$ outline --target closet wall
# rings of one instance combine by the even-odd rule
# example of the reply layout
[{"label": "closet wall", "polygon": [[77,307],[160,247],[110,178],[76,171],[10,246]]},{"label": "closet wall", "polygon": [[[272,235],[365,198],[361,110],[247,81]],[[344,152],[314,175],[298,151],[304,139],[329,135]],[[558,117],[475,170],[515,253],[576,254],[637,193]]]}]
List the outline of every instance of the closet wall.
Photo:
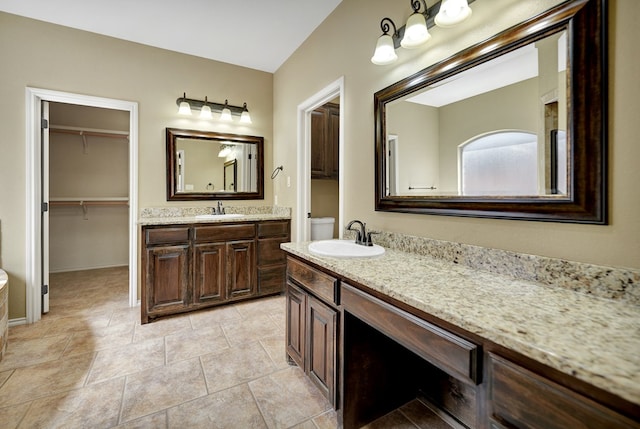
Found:
[{"label": "closet wall", "polygon": [[129,152],[129,141],[127,137],[129,125],[129,112],[60,103],[50,103],[49,183],[50,203],[49,220],[50,232],[49,259],[51,272],[70,271],[128,265],[128,215],[129,181],[128,174]]}]

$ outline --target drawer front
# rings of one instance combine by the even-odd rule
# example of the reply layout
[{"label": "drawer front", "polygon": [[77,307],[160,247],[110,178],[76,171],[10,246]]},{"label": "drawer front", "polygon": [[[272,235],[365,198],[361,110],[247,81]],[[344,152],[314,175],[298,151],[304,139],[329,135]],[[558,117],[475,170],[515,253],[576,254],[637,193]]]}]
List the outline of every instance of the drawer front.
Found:
[{"label": "drawer front", "polygon": [[298,283],[313,293],[320,298],[332,303],[337,304],[337,279],[313,268],[295,259],[287,257],[287,275]]},{"label": "drawer front", "polygon": [[145,243],[148,245],[175,243],[181,243],[189,241],[189,227],[170,227],[168,228],[161,228],[145,229]]},{"label": "drawer front", "polygon": [[538,429],[595,428],[601,429],[634,428],[640,427],[640,423],[632,421],[586,398],[499,356],[489,354],[490,374],[489,394],[491,405],[491,422],[498,422],[503,426],[493,423],[495,428],[512,427]]},{"label": "drawer front", "polygon": [[231,224],[229,225],[201,226],[194,227],[194,240],[197,242],[208,242],[229,241],[247,239],[251,239],[255,237],[255,224]]},{"label": "drawer front", "polygon": [[272,222],[262,223],[258,224],[258,235],[260,238],[265,237],[274,237],[289,236],[289,232],[290,228],[289,226],[289,222],[285,221],[286,222]]},{"label": "drawer front", "polygon": [[456,335],[393,306],[383,301],[353,287],[343,283],[341,290],[341,302],[345,310],[359,318],[449,374],[458,379],[470,381],[476,384],[480,383],[481,373],[479,361],[481,353],[478,346]]}]

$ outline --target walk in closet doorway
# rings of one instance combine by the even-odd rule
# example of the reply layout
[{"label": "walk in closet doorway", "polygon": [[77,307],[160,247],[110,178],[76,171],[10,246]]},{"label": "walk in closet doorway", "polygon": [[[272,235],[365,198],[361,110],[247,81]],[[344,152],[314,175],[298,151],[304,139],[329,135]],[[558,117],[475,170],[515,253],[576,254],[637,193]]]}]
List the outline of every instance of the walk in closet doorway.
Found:
[{"label": "walk in closet doorway", "polygon": [[[49,254],[49,287],[50,307],[43,298],[43,313],[50,311],[55,314],[57,305],[62,303],[51,275],[65,273],[69,277],[88,275],[98,269],[124,268],[128,267],[129,145],[129,112],[125,111],[64,103],[49,102],[49,154],[48,158],[49,228],[48,240]],[[91,295],[68,297],[75,300],[91,299]]]},{"label": "walk in closet doorway", "polygon": [[129,306],[136,306],[137,300],[137,103],[31,88],[27,88],[28,199],[28,226],[27,249],[29,255],[27,275],[27,323],[38,321],[49,309],[49,273],[60,279],[60,274],[89,275],[95,270],[116,270],[129,276]]}]

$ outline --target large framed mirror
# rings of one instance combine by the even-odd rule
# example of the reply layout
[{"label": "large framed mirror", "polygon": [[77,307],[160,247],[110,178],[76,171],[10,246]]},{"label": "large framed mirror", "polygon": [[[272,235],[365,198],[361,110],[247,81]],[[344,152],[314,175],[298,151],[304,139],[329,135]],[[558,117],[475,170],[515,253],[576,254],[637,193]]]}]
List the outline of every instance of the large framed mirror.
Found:
[{"label": "large framed mirror", "polygon": [[199,200],[264,199],[264,137],[223,133],[166,128],[166,172],[167,200]]},{"label": "large framed mirror", "polygon": [[606,0],[570,0],[375,93],[374,98],[375,120],[376,210],[428,214],[601,224],[607,224],[607,129]]}]

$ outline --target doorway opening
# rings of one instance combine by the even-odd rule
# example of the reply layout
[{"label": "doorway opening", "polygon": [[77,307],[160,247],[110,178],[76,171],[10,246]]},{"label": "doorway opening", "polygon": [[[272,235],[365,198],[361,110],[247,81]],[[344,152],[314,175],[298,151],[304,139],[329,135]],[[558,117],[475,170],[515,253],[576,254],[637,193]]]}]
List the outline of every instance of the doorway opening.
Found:
[{"label": "doorway opening", "polygon": [[[311,216],[327,216],[337,212],[334,229],[334,235],[341,239],[343,235],[344,211],[344,204],[343,200],[344,190],[344,99],[344,77],[341,77],[302,103],[298,107],[298,167],[297,176],[299,185],[297,198],[299,207],[296,217],[296,235],[298,241],[307,241],[311,239]],[[334,117],[333,124],[334,129],[337,134],[337,149],[331,153],[332,166],[337,166],[337,172],[332,173],[333,167],[328,167],[324,170],[328,180],[318,179],[312,180],[312,129],[315,121],[312,120],[317,111],[329,104],[338,112],[339,118]]]},{"label": "doorway opening", "polygon": [[[80,209],[80,216],[114,215],[113,210],[125,210],[126,219],[119,215],[121,224],[126,227],[129,294],[129,306],[137,306],[137,154],[138,150],[137,131],[137,103],[33,88],[27,88],[27,181],[28,185],[27,208],[27,296],[26,323],[32,323],[40,320],[43,312],[47,311],[48,295],[48,278],[50,262],[48,237],[51,226],[63,235],[67,220],[50,225],[49,217],[52,207],[57,205],[66,209]],[[110,189],[100,195],[57,195],[49,196],[49,159],[51,130],[49,122],[46,118],[50,105],[61,106],[60,102],[77,109],[82,106],[98,112],[102,109],[125,112],[128,131],[128,147],[123,156],[128,157],[125,169],[127,177],[124,184],[121,176],[118,190]],[[58,126],[58,130],[65,130],[81,138],[81,151],[100,150],[88,140],[91,133],[100,134],[101,129],[79,130],[72,126]],[[54,259],[59,269],[76,269],[80,267],[68,266],[70,260]],[[117,132],[104,132],[102,138],[123,139]],[[81,261],[86,267],[95,268],[96,262]],[[97,212],[98,206],[107,206],[107,212]],[[120,255],[120,261],[109,265],[124,264],[124,257]],[[78,202],[78,207],[68,207],[70,202]],[[101,243],[95,242],[95,248],[100,251]],[[57,186],[65,181],[65,177],[59,178]],[[105,195],[111,192],[119,192],[120,195]],[[95,187],[107,185],[96,182]]]}]

